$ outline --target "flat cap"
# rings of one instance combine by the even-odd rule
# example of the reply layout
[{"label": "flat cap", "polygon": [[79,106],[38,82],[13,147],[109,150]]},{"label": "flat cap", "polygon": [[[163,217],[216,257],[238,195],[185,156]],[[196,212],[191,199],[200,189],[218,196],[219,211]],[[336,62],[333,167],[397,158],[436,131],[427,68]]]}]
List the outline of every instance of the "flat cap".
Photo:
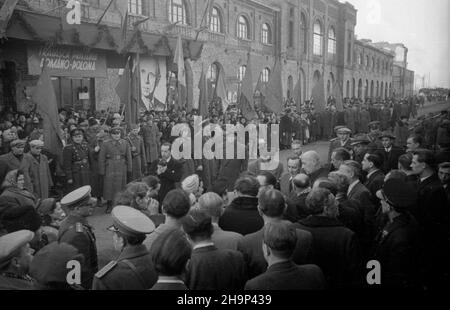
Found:
[{"label": "flat cap", "polygon": [[34,232],[27,230],[22,230],[7,234],[1,237],[0,238],[0,266],[8,262],[15,254],[19,249],[29,243],[34,237]]},{"label": "flat cap", "polygon": [[11,147],[25,147],[26,143],[26,141],[18,139],[13,141],[10,144]]},{"label": "flat cap", "polygon": [[155,226],[153,222],[142,212],[131,207],[125,206],[117,206],[112,210],[113,226],[109,228],[109,230],[121,232],[126,235],[131,236],[146,234],[149,234],[155,230]]},{"label": "flat cap", "polygon": [[354,137],[354,138],[351,143],[351,146],[355,146],[361,144],[370,144],[370,140],[368,139],[366,135],[359,135],[361,136]]},{"label": "flat cap", "polygon": [[373,121],[368,124],[369,127],[378,126],[380,125],[380,121]]},{"label": "flat cap", "polygon": [[80,206],[89,202],[91,197],[90,192],[91,194],[91,186],[87,185],[79,188],[73,191],[62,198],[60,203],[62,207],[74,208]]},{"label": "flat cap", "polygon": [[335,128],[335,132],[340,133],[352,133],[352,130],[344,126],[336,126]]},{"label": "flat cap", "polygon": [[29,143],[30,145],[30,147],[42,147],[44,146],[44,142],[40,140],[33,140]]},{"label": "flat cap", "polygon": [[70,132],[70,136],[72,137],[80,135],[84,135],[84,131],[82,129],[76,128],[78,129],[75,129]]},{"label": "flat cap", "polygon": [[381,138],[387,137],[391,139],[396,139],[395,134],[394,136],[391,132],[387,131],[384,131],[384,133],[383,131],[379,137],[379,139],[383,139]]},{"label": "flat cap", "polygon": [[120,127],[114,127],[110,129],[110,133],[112,134],[123,133],[123,129]]}]

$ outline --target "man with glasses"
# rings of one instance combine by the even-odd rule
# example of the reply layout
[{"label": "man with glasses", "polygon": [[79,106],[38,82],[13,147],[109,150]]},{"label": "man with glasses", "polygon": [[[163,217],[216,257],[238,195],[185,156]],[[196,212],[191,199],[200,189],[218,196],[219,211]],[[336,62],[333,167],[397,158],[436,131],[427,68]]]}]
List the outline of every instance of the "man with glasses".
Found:
[{"label": "man with glasses", "polygon": [[49,166],[49,162],[46,156],[41,153],[44,146],[44,142],[40,140],[34,140],[30,142],[30,152],[25,154],[23,160],[21,168],[24,172],[25,180],[25,186],[28,190],[32,191],[37,198],[45,199],[49,197],[49,191],[53,184],[53,183]]}]

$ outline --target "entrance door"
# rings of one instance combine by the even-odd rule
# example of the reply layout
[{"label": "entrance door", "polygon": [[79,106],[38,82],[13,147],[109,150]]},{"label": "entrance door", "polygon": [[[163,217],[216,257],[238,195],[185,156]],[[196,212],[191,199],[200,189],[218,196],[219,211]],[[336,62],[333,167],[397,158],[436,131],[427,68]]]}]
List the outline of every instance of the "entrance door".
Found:
[{"label": "entrance door", "polygon": [[95,111],[95,80],[92,78],[85,78],[81,79],[62,77],[53,77],[52,80],[53,82],[58,103],[58,108],[64,108],[70,110],[81,111],[79,110],[91,111]]}]

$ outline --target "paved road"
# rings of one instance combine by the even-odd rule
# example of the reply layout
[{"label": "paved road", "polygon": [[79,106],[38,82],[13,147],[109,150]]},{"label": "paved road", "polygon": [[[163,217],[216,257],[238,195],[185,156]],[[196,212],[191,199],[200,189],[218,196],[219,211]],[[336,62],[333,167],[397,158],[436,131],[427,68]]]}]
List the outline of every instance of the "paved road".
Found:
[{"label": "paved road", "polygon": [[[94,227],[97,240],[97,245],[99,256],[99,264],[100,268],[107,264],[110,260],[115,258],[118,254],[113,248],[112,237],[112,233],[106,230],[112,223],[111,216],[104,214],[105,208],[95,210],[93,217],[92,215],[89,219],[89,223]],[[303,151],[314,150],[318,152],[321,157],[322,162],[326,162],[328,153],[329,142],[317,142],[304,146]],[[450,101],[445,103],[437,104],[427,104],[424,109],[420,109],[418,113],[419,116],[445,109],[450,109]],[[288,149],[280,152],[280,160],[285,166],[285,171],[286,169],[287,159],[291,153]]]}]

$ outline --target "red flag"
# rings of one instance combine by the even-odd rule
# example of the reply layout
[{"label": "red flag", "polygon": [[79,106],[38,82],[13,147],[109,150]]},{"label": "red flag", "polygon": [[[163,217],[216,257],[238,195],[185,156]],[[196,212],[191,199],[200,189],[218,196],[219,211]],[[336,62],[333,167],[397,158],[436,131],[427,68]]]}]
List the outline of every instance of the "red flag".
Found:
[{"label": "red flag", "polygon": [[326,102],[325,96],[324,81],[323,77],[321,76],[319,80],[315,85],[312,91],[311,97],[312,97],[314,104],[315,110],[316,112],[320,112],[325,110]]},{"label": "red flag", "polygon": [[245,75],[242,82],[240,94],[239,98],[238,107],[241,111],[244,117],[249,120],[258,117],[254,109],[253,102],[253,94],[254,96],[253,84],[252,71],[250,54],[249,53],[248,58],[247,66],[245,71]]},{"label": "red flag", "polygon": [[128,1],[122,0],[116,0],[115,3],[115,7],[117,11],[118,11],[121,18],[121,41],[119,45],[119,51],[122,52],[123,48],[126,46],[127,42],[128,21],[129,17],[128,10]]},{"label": "red flag", "polygon": [[32,96],[32,100],[36,105],[36,112],[43,118],[43,126],[45,147],[58,156],[62,155],[62,149],[63,147],[61,133],[61,127],[60,123],[56,96],[54,90],[52,81],[47,69],[47,67],[44,67]]},{"label": "red flag", "polygon": [[343,92],[339,82],[337,81],[336,80],[333,90],[333,95],[336,101],[336,107],[338,111],[342,111],[344,110],[343,105]]},{"label": "red flag", "polygon": [[297,112],[301,112],[302,99],[301,86],[301,77],[299,76],[298,80],[293,92],[293,97],[296,103],[296,106]]},{"label": "red flag", "polygon": [[217,79],[216,90],[216,96],[217,98],[221,98],[222,108],[224,112],[226,111],[229,105],[227,88],[225,82],[225,76],[223,70],[219,70],[219,74]]},{"label": "red flag", "polygon": [[18,0],[6,0],[0,10],[0,38],[2,38],[6,37],[6,32],[8,24],[13,14],[15,8],[17,4]]},{"label": "red flag", "polygon": [[209,104],[208,97],[209,99],[208,90],[208,83],[204,67],[204,65],[202,65],[202,71],[198,87],[200,91],[199,102],[199,112],[202,117],[206,118],[208,114],[208,108]]},{"label": "red flag", "polygon": [[186,73],[184,59],[183,50],[183,46],[181,36],[178,36],[176,48],[174,55],[174,59],[173,61],[177,68],[177,79],[178,93],[178,97],[177,104],[178,108],[184,108],[186,101]]},{"label": "red flag", "polygon": [[136,71],[132,74],[130,66],[130,57],[127,61],[126,66],[118,84],[115,90],[120,99],[121,105],[124,105],[125,122],[129,125],[137,122],[137,118],[138,103],[136,95],[133,95],[133,85],[136,86],[137,82],[131,80],[136,80]]},{"label": "red flag", "polygon": [[264,106],[270,111],[277,114],[281,113],[283,109],[283,101],[282,82],[281,73],[282,75],[281,65],[280,61],[277,60],[275,64],[274,69],[270,76],[270,79],[267,86],[265,95]]}]

